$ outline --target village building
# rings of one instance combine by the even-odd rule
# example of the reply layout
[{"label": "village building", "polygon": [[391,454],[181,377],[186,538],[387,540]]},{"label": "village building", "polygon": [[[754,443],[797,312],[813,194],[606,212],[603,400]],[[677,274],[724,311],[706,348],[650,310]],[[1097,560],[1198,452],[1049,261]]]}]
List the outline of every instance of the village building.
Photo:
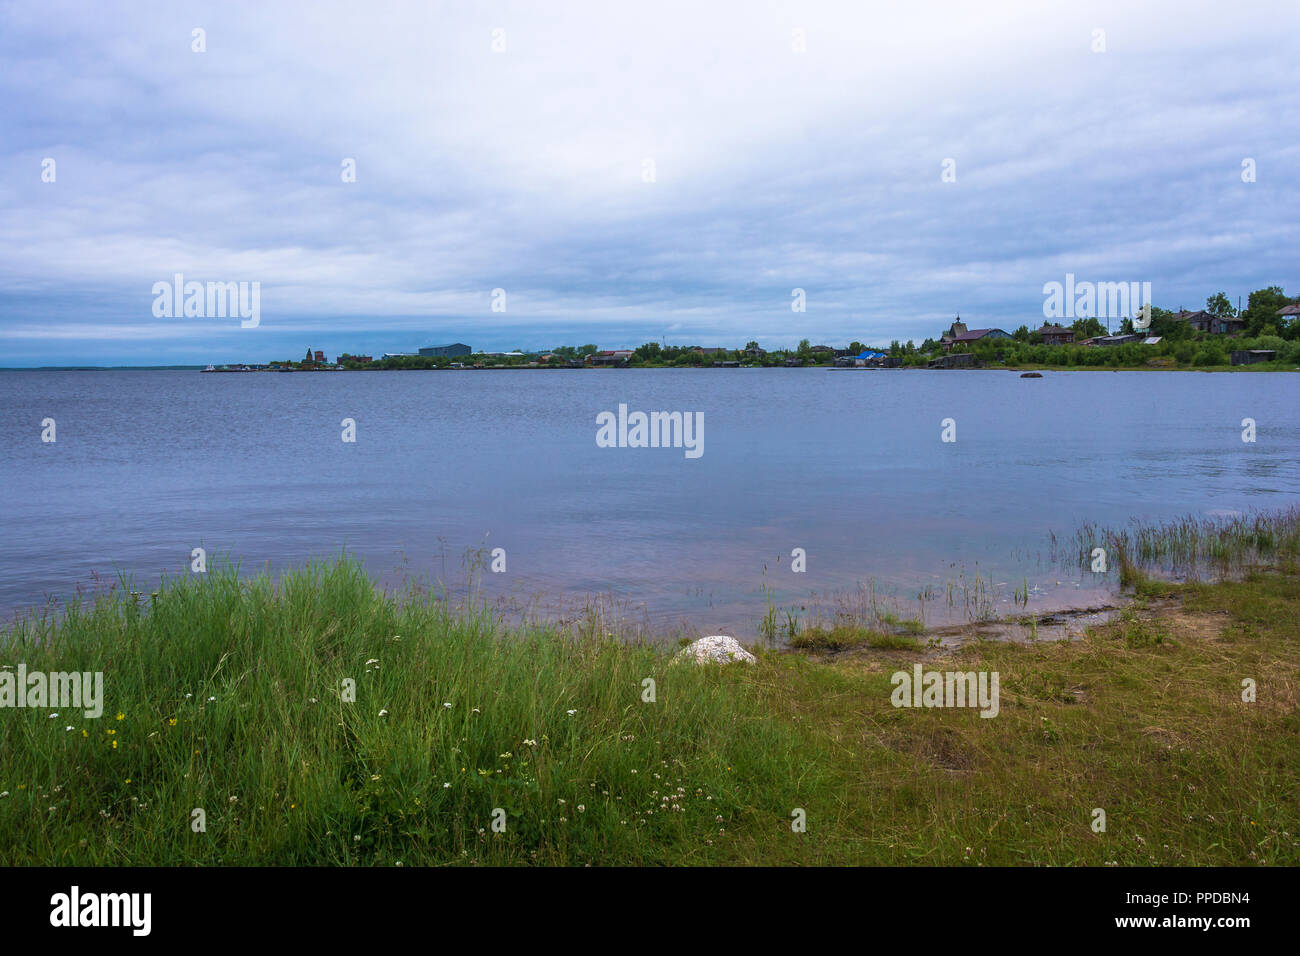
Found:
[{"label": "village building", "polygon": [[1189,312],[1185,310],[1181,310],[1172,316],[1174,320],[1185,322],[1194,330],[1214,334],[1236,334],[1245,328],[1245,320],[1234,316],[1217,316],[1204,310]]},{"label": "village building", "polygon": [[1059,325],[1050,325],[1045,323],[1037,332],[1042,336],[1043,344],[1055,346],[1073,343],[1075,334],[1073,329],[1066,328]]},{"label": "village building", "polygon": [[960,345],[971,345],[978,341],[985,339],[1008,339],[1013,338],[1010,334],[1000,328],[986,328],[965,331],[952,338],[949,345],[945,347],[945,351],[949,351],[953,347]]},{"label": "village building", "polygon": [[633,350],[604,350],[586,355],[586,362],[592,366],[615,367],[626,366],[633,355]]},{"label": "village building", "polygon": [[973,353],[951,353],[932,360],[928,363],[927,368],[934,369],[969,368],[973,368],[975,364],[975,357]]},{"label": "village building", "polygon": [[1172,319],[1186,323],[1195,331],[1209,331],[1210,323],[1214,317],[1209,313],[1203,310],[1192,312],[1185,310],[1180,310],[1172,315]]},{"label": "village building", "polygon": [[949,352],[956,345],[969,345],[986,338],[1013,338],[1010,334],[999,328],[969,329],[958,317],[941,337],[939,343],[944,352]]},{"label": "village building", "polygon": [[1234,350],[1230,352],[1230,364],[1234,366],[1270,362],[1276,360],[1276,350],[1268,350],[1256,349],[1254,350]]},{"label": "village building", "polygon": [[967,332],[967,326],[960,321],[960,316],[957,317],[948,330],[940,338],[939,343],[945,352],[949,351],[955,339],[959,336]]}]

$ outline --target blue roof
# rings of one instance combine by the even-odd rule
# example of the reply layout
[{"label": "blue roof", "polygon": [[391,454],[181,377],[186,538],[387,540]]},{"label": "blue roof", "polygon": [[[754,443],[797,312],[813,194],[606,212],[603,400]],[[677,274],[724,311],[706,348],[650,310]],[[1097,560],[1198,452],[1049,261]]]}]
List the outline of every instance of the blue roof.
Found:
[{"label": "blue roof", "polygon": [[867,359],[883,357],[887,353],[870,351],[864,351],[855,357],[859,359]]}]

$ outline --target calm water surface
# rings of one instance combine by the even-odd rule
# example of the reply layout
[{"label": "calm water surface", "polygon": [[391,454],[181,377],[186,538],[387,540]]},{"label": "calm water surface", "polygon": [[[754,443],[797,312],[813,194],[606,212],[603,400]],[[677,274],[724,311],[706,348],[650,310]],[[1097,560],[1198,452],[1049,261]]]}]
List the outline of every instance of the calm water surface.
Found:
[{"label": "calm water surface", "polygon": [[[848,371],[771,369],[223,374],[188,372],[0,372],[1,480],[0,608],[12,613],[125,571],[146,587],[162,572],[186,570],[193,546],[237,557],[245,571],[280,570],[348,549],[387,584],[411,579],[463,585],[465,554],[479,548],[505,547],[508,573],[483,576],[488,597],[538,608],[600,596],[659,628],[754,635],[770,585],[778,603],[810,607],[871,585],[914,614],[920,588],[980,577],[998,585],[1002,604],[1027,583],[1040,607],[1078,606],[1095,599],[1093,577],[1050,562],[1051,533],[1067,539],[1084,521],[1108,524],[1279,507],[1300,502],[1300,379],[1286,374],[1070,372],[1027,381],[1009,372]],[[606,449],[595,445],[596,415],[622,402],[632,410],[704,412],[704,455],[692,461],[679,449]],[[1249,416],[1258,422],[1258,442],[1242,443],[1240,422]],[[807,574],[791,573],[790,552],[807,551]],[[57,421],[57,443],[41,443],[41,420]],[[356,420],[356,444],[339,440],[344,417]],[[956,419],[957,442],[939,441],[944,418]]]}]

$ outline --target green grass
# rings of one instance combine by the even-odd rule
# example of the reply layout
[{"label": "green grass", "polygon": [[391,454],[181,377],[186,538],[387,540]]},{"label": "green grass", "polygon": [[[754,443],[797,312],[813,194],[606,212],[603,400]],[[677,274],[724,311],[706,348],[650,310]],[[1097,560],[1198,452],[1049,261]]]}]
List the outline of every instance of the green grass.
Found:
[{"label": "green grass", "polygon": [[[378,592],[356,564],[342,560],[271,580],[241,580],[229,568],[167,582],[152,603],[119,592],[57,618],[8,629],[4,662],[39,670],[104,671],[105,716],[31,709],[0,711],[0,864],[164,865],[681,864],[1295,864],[1300,862],[1300,582],[1293,567],[1220,584],[1183,586],[1166,612],[1143,606],[1082,641],[1025,645],[980,641],[944,658],[900,644],[876,651],[869,636],[830,663],[793,652],[759,651],[759,664],[701,667],[671,663],[676,648],[625,644],[584,627],[507,629],[483,608]],[[894,709],[889,674],[918,661],[932,669],[998,670],[1002,704],[997,718],[981,719],[976,710]],[[1258,702],[1241,701],[1242,679],[1257,680]],[[1107,832],[1091,830],[1093,807],[1107,810]],[[357,682],[354,704],[339,699],[345,678]],[[796,807],[807,812],[807,832],[790,828]],[[206,812],[206,833],[190,828],[195,807]],[[505,810],[506,832],[491,830],[495,808]],[[654,703],[644,700],[646,678],[655,680]]]},{"label": "green grass", "polygon": [[1300,556],[1300,508],[1290,508],[1244,515],[1202,518],[1189,516],[1158,524],[1135,524],[1121,529],[1085,525],[1076,531],[1074,539],[1076,558],[1081,568],[1089,568],[1093,549],[1102,545],[1109,553],[1111,562],[1118,568],[1120,587],[1153,587],[1148,580],[1154,571],[1193,577],[1203,576],[1224,577],[1256,567],[1294,560]]},{"label": "green grass", "polygon": [[805,650],[838,651],[862,647],[882,649],[918,649],[922,646],[917,639],[907,634],[887,633],[849,624],[837,624],[831,627],[817,626],[807,628],[799,632],[790,639],[790,645],[796,649]]}]

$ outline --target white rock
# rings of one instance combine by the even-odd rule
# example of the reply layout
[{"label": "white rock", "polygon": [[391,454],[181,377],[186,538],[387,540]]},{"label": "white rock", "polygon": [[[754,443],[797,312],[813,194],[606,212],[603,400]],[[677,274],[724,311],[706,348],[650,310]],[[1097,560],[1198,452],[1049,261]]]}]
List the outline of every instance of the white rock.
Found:
[{"label": "white rock", "polygon": [[740,661],[752,664],[756,662],[756,658],[735,638],[722,635],[714,635],[698,639],[682,649],[673,659],[680,661],[693,659],[697,663],[701,664],[709,662],[725,663]]}]

